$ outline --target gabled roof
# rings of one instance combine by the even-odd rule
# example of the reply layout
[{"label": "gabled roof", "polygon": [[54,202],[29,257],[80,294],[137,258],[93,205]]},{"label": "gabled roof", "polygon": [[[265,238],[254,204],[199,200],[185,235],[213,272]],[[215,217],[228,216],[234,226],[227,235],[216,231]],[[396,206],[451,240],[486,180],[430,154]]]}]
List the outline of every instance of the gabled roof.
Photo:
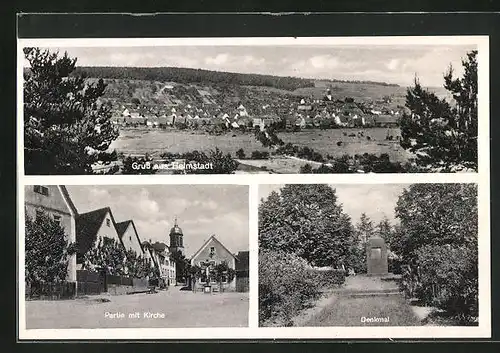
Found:
[{"label": "gabled roof", "polygon": [[82,256],[91,248],[93,244],[97,237],[97,234],[107,214],[109,213],[114,227],[116,228],[116,223],[110,208],[106,207],[78,215],[76,217],[76,235],[78,251],[77,255]]},{"label": "gabled roof", "polygon": [[58,187],[64,199],[71,211],[71,212],[74,216],[78,215],[78,211],[77,211],[76,207],[71,199],[71,198],[68,191],[67,190],[66,186],[63,185],[59,185]]},{"label": "gabled roof", "polygon": [[216,242],[224,249],[234,258],[236,259],[236,258],[233,253],[226,248],[215,236],[216,235],[212,235],[200,248],[196,253],[191,256],[190,260],[194,259],[197,256],[207,247],[211,240],[213,240]]},{"label": "gabled roof", "polygon": [[130,225],[133,227],[136,238],[140,245],[141,251],[145,252],[144,251],[143,246],[140,240],[137,230],[133,221],[134,220],[129,220],[118,223],[116,223],[116,228],[119,238],[122,239],[123,235],[126,231],[127,229]]}]

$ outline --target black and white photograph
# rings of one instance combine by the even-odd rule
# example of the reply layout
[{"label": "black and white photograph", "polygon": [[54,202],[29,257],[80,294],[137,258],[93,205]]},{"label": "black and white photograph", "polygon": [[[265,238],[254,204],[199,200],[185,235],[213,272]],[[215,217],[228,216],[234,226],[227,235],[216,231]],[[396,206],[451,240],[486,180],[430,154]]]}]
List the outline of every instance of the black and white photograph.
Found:
[{"label": "black and white photograph", "polygon": [[228,185],[25,185],[24,190],[25,229],[24,234],[24,279],[24,308],[26,329],[50,329],[157,328],[240,327],[247,327],[249,318],[249,186]]},{"label": "black and white photograph", "polygon": [[478,326],[481,318],[479,314],[478,235],[478,186],[473,183],[421,183],[417,184],[313,184],[259,185],[259,323],[260,327],[290,327],[395,326],[399,327],[416,326]]},{"label": "black and white photograph", "polygon": [[488,57],[473,40],[456,36],[447,40],[434,37],[389,38],[386,43],[369,38],[358,40],[271,38],[184,39],[180,41],[144,40],[128,46],[124,40],[110,40],[109,45],[90,45],[84,41],[47,42],[32,40],[22,46],[19,62],[22,67],[20,90],[23,99],[22,114],[23,162],[25,175],[140,174],[284,174],[311,173],[371,173],[478,172],[479,81],[480,57]]}]

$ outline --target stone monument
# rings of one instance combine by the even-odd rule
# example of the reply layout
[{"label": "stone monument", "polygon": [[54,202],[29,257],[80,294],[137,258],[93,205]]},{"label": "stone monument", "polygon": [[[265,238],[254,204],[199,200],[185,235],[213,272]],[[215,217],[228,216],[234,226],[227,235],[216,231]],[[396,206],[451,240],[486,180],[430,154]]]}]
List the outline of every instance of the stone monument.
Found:
[{"label": "stone monument", "polygon": [[367,260],[367,275],[387,275],[388,273],[387,247],[385,243],[384,239],[378,236],[373,236],[367,240],[366,248]]}]

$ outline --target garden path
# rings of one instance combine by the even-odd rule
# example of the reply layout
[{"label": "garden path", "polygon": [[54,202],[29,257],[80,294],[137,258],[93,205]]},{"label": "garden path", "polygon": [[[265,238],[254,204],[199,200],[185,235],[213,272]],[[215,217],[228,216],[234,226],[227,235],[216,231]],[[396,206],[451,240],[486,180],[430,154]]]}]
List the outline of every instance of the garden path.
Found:
[{"label": "garden path", "polygon": [[411,326],[420,325],[420,322],[413,312],[410,306],[399,291],[396,283],[390,280],[386,281],[379,277],[371,277],[358,275],[347,278],[344,286],[333,293],[335,299],[330,301],[326,307],[308,321],[304,326]]}]

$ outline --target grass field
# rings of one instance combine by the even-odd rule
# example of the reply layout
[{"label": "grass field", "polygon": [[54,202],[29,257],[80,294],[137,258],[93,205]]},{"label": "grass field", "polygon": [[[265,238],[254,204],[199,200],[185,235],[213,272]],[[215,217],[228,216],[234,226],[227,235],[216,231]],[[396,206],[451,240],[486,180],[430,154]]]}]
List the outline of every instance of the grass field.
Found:
[{"label": "grass field", "polygon": [[[126,154],[160,154],[164,152],[181,153],[197,150],[205,152],[216,147],[226,153],[230,153],[234,157],[237,150],[242,147],[248,157],[252,151],[258,150],[263,151],[268,150],[253,138],[253,134],[229,133],[219,136],[187,131],[173,131],[154,129],[121,129],[119,138],[112,143],[111,148]],[[291,133],[280,133],[279,137],[286,143],[290,142],[299,146],[307,146],[319,152],[326,158],[327,153],[336,157],[345,154],[350,155],[368,153],[380,154],[387,153],[393,161],[406,161],[411,155],[400,147],[398,141],[386,141],[385,138],[388,133],[393,136],[399,136],[399,129],[373,128],[371,129],[338,129],[324,130],[314,129]],[[364,131],[364,137],[351,137],[347,135]],[[337,146],[338,141],[342,141],[342,146]],[[370,136],[371,140],[367,140],[366,136]]]}]

